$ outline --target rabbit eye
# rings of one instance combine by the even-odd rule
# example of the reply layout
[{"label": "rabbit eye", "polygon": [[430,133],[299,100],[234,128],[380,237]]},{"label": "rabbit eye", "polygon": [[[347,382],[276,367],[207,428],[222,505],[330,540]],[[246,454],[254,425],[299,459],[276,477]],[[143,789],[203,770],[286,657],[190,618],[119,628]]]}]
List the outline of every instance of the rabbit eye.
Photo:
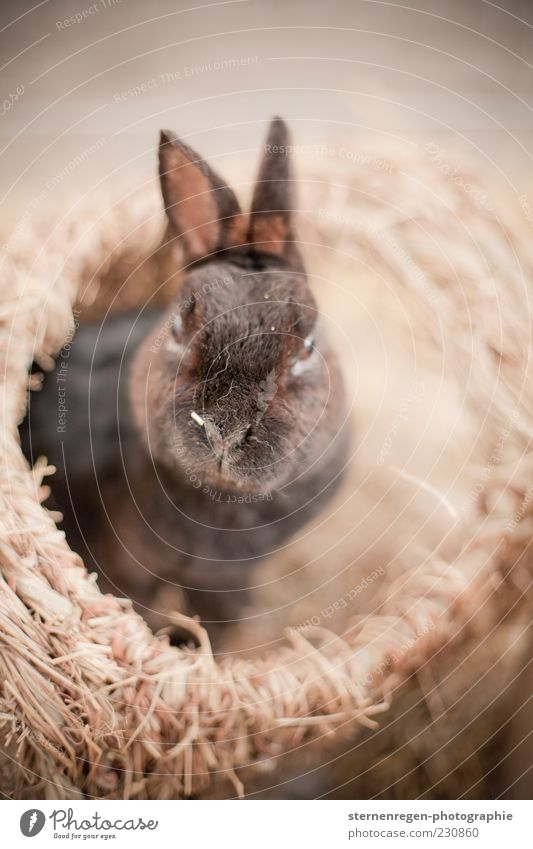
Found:
[{"label": "rabbit eye", "polygon": [[183,324],[181,316],[177,315],[173,319],[170,326],[165,345],[166,350],[170,353],[174,355],[178,354],[183,355],[184,349],[184,341]]},{"label": "rabbit eye", "polygon": [[304,339],[302,353],[293,359],[291,367],[291,372],[294,377],[298,377],[314,366],[315,357],[312,356],[316,350],[313,336],[309,336]]},{"label": "rabbit eye", "polygon": [[173,320],[171,326],[171,332],[173,337],[177,342],[181,339],[183,327],[182,317],[178,315]]}]

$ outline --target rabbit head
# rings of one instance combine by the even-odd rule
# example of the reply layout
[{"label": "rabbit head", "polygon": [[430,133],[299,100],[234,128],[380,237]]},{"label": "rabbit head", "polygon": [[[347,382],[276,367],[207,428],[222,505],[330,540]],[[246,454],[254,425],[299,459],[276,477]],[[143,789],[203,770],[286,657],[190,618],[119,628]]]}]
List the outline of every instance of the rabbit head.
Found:
[{"label": "rabbit head", "polygon": [[134,414],[153,458],[171,472],[188,479],[193,487],[214,487],[228,492],[270,492],[301,474],[323,452],[331,440],[342,409],[343,388],[335,359],[328,345],[297,244],[294,229],[294,181],[291,170],[289,136],[285,123],[278,117],[272,121],[253,194],[250,215],[244,216],[234,193],[198,154],[169,132],[162,132],[159,153],[161,187],[171,236],[182,248],[184,277],[176,300],[136,355],[131,381]]}]

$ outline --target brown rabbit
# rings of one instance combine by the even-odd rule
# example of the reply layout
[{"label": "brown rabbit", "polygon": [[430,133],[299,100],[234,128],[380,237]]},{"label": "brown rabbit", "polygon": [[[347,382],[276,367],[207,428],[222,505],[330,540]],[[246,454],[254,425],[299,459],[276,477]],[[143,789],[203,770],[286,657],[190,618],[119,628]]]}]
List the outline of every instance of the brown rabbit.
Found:
[{"label": "brown rabbit", "polygon": [[159,154],[161,187],[168,219],[168,237],[182,247],[184,275],[177,299],[169,310],[122,314],[99,325],[82,325],[75,336],[65,378],[69,412],[64,428],[57,428],[57,372],[46,377],[43,390],[32,397],[22,441],[29,457],[45,454],[59,470],[52,488],[71,544],[100,574],[103,587],[129,596],[148,613],[162,582],[184,587],[192,611],[213,624],[239,619],[256,562],[275,550],[322,509],[340,482],[348,451],[344,389],[338,365],[329,346],[306,275],[293,230],[293,192],[287,127],[278,117],[272,121],[248,217],[244,216],[234,193],[198,155],[167,131],[162,133]]}]

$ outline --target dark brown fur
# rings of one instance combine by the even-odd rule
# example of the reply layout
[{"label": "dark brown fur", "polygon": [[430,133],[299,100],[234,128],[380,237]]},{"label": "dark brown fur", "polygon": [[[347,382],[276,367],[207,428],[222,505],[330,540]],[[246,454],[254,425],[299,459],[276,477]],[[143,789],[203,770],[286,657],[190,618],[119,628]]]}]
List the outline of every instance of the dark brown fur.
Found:
[{"label": "dark brown fur", "polygon": [[282,120],[273,120],[248,219],[243,215],[233,191],[189,148],[169,133],[162,133],[159,158],[162,192],[170,226],[166,237],[182,246],[185,274],[178,298],[168,311],[119,315],[98,326],[82,325],[73,342],[67,377],[68,420],[64,432],[57,433],[57,372],[47,377],[43,391],[33,397],[22,439],[29,457],[45,453],[59,470],[52,492],[63,513],[67,536],[89,565],[99,570],[104,588],[128,595],[148,612],[162,583],[184,586],[193,609],[210,622],[239,618],[256,561],[274,551],[324,507],[340,480],[347,452],[344,394],[339,368],[326,338],[295,239],[293,225],[293,182],[287,150],[288,133]]}]

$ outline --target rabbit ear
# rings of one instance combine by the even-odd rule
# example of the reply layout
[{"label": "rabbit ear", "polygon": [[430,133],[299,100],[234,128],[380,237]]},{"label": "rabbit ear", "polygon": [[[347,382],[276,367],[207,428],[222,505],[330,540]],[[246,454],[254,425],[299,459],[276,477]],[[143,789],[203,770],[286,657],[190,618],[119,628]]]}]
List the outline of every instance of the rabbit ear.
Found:
[{"label": "rabbit ear", "polygon": [[286,123],[280,118],[275,116],[270,125],[263,156],[253,194],[248,240],[259,249],[288,258],[298,255],[293,239],[293,217],[295,190],[289,153],[290,145],[290,136]]},{"label": "rabbit ear", "polygon": [[159,154],[159,170],[162,193],[166,210],[171,226],[183,243],[186,264],[232,245],[242,243],[244,238],[241,210],[235,194],[207,163],[170,131],[161,131]]}]

